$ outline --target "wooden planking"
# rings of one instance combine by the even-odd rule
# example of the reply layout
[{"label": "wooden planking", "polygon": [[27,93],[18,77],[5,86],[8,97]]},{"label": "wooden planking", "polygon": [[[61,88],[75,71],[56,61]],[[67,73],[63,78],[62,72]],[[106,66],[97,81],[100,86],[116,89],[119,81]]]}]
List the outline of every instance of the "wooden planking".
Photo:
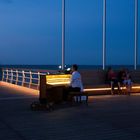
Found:
[{"label": "wooden planking", "polygon": [[[30,99],[10,100],[0,102],[0,139],[3,140],[78,140],[106,140],[115,140],[113,139],[120,140],[140,140],[140,134],[139,132],[140,128],[140,113],[139,109],[140,103],[140,98],[139,94],[134,96],[105,96],[95,97],[91,100],[90,98],[89,107],[83,106],[78,106],[67,108],[61,108],[57,109],[50,113],[45,111],[31,111],[29,107],[30,103],[36,99]],[[3,92],[10,96],[11,96],[12,88],[9,92],[6,87],[0,87]],[[17,90],[16,94],[21,94]]]}]

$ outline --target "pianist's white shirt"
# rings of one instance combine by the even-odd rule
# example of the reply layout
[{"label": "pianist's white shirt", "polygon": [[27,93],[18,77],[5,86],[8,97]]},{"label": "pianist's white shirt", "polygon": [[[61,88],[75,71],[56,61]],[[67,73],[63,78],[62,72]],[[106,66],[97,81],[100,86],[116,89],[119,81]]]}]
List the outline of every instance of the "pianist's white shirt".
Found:
[{"label": "pianist's white shirt", "polygon": [[83,91],[83,86],[80,73],[78,71],[74,71],[72,74],[72,76],[70,82],[70,86],[74,87],[78,87],[82,90],[80,91]]}]

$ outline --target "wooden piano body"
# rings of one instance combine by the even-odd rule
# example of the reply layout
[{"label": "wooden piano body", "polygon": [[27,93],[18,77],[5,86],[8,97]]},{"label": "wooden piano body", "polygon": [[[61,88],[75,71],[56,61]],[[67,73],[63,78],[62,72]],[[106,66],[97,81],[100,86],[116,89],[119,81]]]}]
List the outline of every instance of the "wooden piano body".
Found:
[{"label": "wooden piano body", "polygon": [[52,102],[53,102],[57,103],[62,102],[63,92],[64,88],[69,85],[71,76],[70,74],[55,74],[53,75],[41,75],[40,78],[40,84],[39,99],[41,103]]}]

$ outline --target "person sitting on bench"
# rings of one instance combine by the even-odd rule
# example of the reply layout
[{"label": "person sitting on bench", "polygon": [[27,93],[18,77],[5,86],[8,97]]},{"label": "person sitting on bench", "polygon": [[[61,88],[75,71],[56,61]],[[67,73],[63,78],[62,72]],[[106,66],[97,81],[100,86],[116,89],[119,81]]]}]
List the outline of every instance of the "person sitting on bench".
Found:
[{"label": "person sitting on bench", "polygon": [[124,75],[123,74],[124,78],[124,79],[123,83],[126,88],[127,94],[128,92],[129,96],[132,88],[132,83],[131,76],[128,69],[126,69]]},{"label": "person sitting on bench", "polygon": [[114,87],[117,86],[118,88],[118,93],[120,90],[120,86],[119,88],[117,76],[113,69],[110,67],[109,68],[107,73],[107,77],[111,87],[111,94],[114,94]]},{"label": "person sitting on bench", "polygon": [[118,83],[120,91],[122,92],[121,87],[125,84],[123,83],[125,74],[125,68],[121,68],[121,69],[118,73],[118,77],[117,75],[118,79]]}]

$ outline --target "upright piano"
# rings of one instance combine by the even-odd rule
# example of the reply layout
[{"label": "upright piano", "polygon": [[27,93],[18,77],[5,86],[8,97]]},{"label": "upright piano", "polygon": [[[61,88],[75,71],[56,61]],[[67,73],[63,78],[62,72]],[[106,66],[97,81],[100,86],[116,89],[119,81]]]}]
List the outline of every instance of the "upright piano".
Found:
[{"label": "upright piano", "polygon": [[71,74],[52,74],[48,75],[41,75],[40,78],[40,84],[39,93],[40,91],[39,95],[39,99],[41,103],[52,102],[60,102],[62,101],[63,93],[64,88],[70,84]]}]

